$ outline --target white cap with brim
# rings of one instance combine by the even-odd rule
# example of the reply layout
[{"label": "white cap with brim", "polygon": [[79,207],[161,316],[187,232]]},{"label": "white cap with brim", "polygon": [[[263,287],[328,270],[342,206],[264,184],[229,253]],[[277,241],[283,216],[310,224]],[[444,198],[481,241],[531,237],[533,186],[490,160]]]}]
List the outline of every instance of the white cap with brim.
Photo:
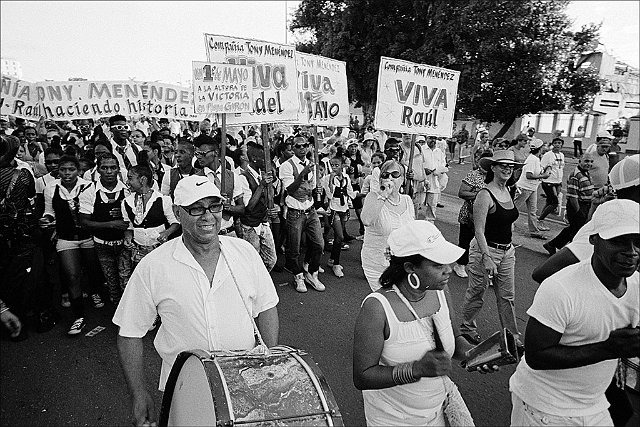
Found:
[{"label": "white cap with brim", "polygon": [[599,206],[594,213],[591,222],[592,223],[591,234],[597,234],[603,239],[608,240],[620,236],[630,234],[640,234],[640,205],[636,201],[625,199],[615,199],[606,202]]},{"label": "white cap with brim", "polygon": [[449,264],[455,262],[464,253],[463,249],[447,241],[437,227],[430,222],[422,220],[414,220],[391,232],[387,241],[392,256],[401,257],[406,257],[414,255],[419,255],[436,263],[441,264]]},{"label": "white cap with brim", "polygon": [[521,168],[524,164],[515,161],[515,156],[513,151],[509,150],[495,150],[492,157],[483,157],[478,160],[479,165],[486,171],[488,171],[491,165],[495,163],[512,165],[516,168]]},{"label": "white cap with brim", "polygon": [[202,199],[209,197],[214,197],[219,199],[222,201],[226,200],[221,194],[219,189],[205,176],[191,175],[180,180],[176,186],[174,193],[174,204],[180,206],[189,206]]},{"label": "white cap with brim", "polygon": [[611,186],[616,190],[640,185],[640,154],[636,154],[624,158],[614,165],[608,175]]}]

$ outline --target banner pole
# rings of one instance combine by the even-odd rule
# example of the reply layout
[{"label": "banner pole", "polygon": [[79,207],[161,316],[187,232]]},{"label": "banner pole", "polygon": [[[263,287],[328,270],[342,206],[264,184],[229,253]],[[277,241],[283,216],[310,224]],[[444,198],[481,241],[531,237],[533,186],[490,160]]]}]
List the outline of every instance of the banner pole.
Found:
[{"label": "banner pole", "polygon": [[321,184],[318,171],[320,163],[319,156],[319,144],[317,130],[317,126],[313,124],[312,129],[312,133],[314,140],[314,160],[315,166],[314,170],[316,181],[316,189],[315,204],[320,206],[322,202],[322,184]]},{"label": "banner pole", "polygon": [[221,141],[220,152],[221,160],[220,164],[221,174],[220,182],[221,186],[220,190],[222,195],[226,197],[226,146],[227,142],[226,129],[226,113],[221,113]]},{"label": "banner pole", "polygon": [[[270,149],[270,144],[267,124],[261,124],[261,128],[262,140],[264,151],[265,169],[264,173],[268,176],[268,175],[272,174],[271,156]],[[267,204],[268,209],[273,209],[274,205],[274,192],[273,185],[269,185],[266,190]]]},{"label": "banner pole", "polygon": [[[411,140],[411,144],[409,157],[407,171],[407,176],[413,169],[413,160],[415,148],[416,139],[416,135],[412,133]],[[413,180],[406,178],[407,184],[407,193],[409,197],[413,197]]]}]

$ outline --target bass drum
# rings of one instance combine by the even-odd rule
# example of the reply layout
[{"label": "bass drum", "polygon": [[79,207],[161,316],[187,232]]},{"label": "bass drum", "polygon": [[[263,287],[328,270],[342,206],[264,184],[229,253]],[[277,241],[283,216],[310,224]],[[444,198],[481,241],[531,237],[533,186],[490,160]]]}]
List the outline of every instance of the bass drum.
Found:
[{"label": "bass drum", "polygon": [[311,356],[302,351],[283,346],[271,348],[269,354],[258,354],[209,353],[197,350],[180,353],[173,366],[165,388],[159,420],[159,426],[231,426],[236,425],[261,426],[343,426],[342,417],[333,395],[323,375]]}]

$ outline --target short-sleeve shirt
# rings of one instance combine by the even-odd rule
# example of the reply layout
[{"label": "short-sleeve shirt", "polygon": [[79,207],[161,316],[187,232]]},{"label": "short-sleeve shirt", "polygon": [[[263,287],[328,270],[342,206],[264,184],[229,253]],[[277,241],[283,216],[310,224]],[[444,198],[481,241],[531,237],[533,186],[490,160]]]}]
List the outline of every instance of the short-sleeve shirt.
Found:
[{"label": "short-sleeve shirt", "polygon": [[[617,298],[599,281],[592,268],[589,259],[565,268],[543,281],[527,314],[546,326],[562,334],[559,344],[566,346],[580,346],[606,341],[611,331],[629,326],[637,327],[640,315],[640,275],[637,271],[627,279],[627,291],[621,298]],[[587,416],[596,414],[607,409],[609,405],[604,393],[614,375],[617,363],[617,359],[607,360],[577,368],[563,369],[533,370],[527,363],[526,352],[510,381],[510,390],[526,403],[539,410],[553,415],[570,416]]]},{"label": "short-sleeve shirt", "polygon": [[248,350],[256,345],[251,319],[263,312],[276,306],[279,301],[273,282],[259,255],[247,241],[220,235],[219,239],[221,251],[213,281],[210,283],[203,269],[184,245],[182,238],[175,238],[162,245],[143,258],[132,274],[112,321],[120,327],[119,336],[137,338],[144,337],[158,314],[163,321],[153,343],[162,359],[159,389],[163,390],[173,363],[180,352],[193,349],[201,349],[206,351],[223,350]]},{"label": "short-sleeve shirt", "polygon": [[[124,220],[129,222],[129,230],[133,230],[133,239],[135,243],[145,246],[152,246],[158,243],[157,239],[160,233],[166,230],[165,226],[161,225],[156,227],[145,228],[137,227],[136,220],[131,221],[126,208],[127,204],[135,214],[136,210],[136,193],[133,193],[122,200],[122,216]],[[177,224],[179,223],[174,214],[172,201],[169,196],[164,196],[155,189],[145,206],[141,216],[140,223],[146,218],[157,199],[161,198],[163,213],[168,224]]]},{"label": "short-sleeve shirt", "polygon": [[36,179],[35,184],[35,190],[36,194],[44,194],[44,191],[47,186],[52,183],[57,179],[50,174],[52,173],[47,173],[47,174],[43,176]]},{"label": "short-sleeve shirt", "polygon": [[[279,178],[281,179],[284,189],[287,189],[295,180],[291,162],[290,161],[286,161],[279,166]],[[313,200],[306,200],[304,203],[299,201],[290,195],[286,195],[285,202],[289,208],[300,210],[305,210],[313,206]],[[292,157],[293,163],[299,173],[305,168],[302,163],[306,164],[310,161],[308,159],[300,160],[297,156]],[[311,183],[312,187],[316,187],[316,173],[312,173]],[[317,167],[313,170],[317,170]]]},{"label": "short-sleeve shirt", "polygon": [[563,153],[561,152],[556,153],[552,151],[547,151],[543,156],[541,160],[541,166],[543,170],[549,166],[551,166],[550,172],[550,176],[548,178],[544,178],[541,182],[556,184],[562,184],[565,162],[565,158]]},{"label": "short-sleeve shirt", "polygon": [[540,159],[536,155],[530,154],[527,158],[523,167],[521,175],[516,184],[518,188],[525,190],[532,191],[536,191],[542,179],[528,179],[526,176],[527,172],[530,172],[535,175],[539,175],[542,171]]}]

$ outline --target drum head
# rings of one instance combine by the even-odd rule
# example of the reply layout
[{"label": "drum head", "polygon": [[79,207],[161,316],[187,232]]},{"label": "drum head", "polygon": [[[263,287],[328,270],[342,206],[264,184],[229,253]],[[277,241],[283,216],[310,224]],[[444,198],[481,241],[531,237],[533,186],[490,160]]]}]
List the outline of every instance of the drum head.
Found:
[{"label": "drum head", "polygon": [[[162,408],[168,412],[167,426],[211,426],[216,424],[216,419],[213,399],[210,387],[203,364],[199,358],[194,355],[190,355],[184,363],[177,377],[171,398],[169,408]],[[167,391],[169,391],[169,384],[167,384]]]}]

